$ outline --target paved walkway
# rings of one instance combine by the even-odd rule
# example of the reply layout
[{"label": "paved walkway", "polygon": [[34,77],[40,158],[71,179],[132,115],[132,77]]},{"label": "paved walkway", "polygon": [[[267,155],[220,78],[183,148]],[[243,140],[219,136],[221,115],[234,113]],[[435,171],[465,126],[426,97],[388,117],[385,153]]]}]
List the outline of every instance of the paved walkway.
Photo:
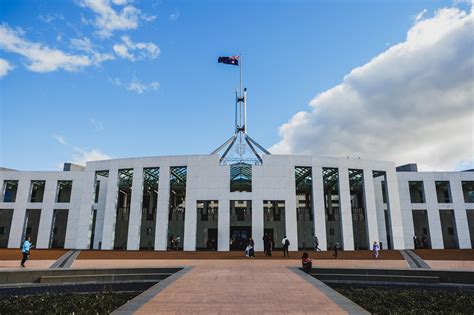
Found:
[{"label": "paved walkway", "polygon": [[226,314],[240,313],[281,314],[303,314],[307,313],[330,314],[347,314],[344,310],[318,289],[304,279],[281,264],[260,264],[255,261],[241,261],[227,262],[223,264],[217,261],[209,262],[208,265],[199,265],[171,284],[138,310],[136,314],[175,314],[179,313]]}]

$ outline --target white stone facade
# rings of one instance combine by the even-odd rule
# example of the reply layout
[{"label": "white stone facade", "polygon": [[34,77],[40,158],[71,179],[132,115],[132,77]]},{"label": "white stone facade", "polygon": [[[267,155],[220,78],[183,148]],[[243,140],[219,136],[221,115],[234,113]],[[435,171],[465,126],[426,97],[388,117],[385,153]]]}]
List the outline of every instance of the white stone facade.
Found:
[{"label": "white stone facade", "polygon": [[[3,190],[0,200],[0,211],[13,210],[10,227],[6,221],[0,222],[0,226],[7,235],[9,248],[18,248],[25,234],[25,214],[28,209],[40,209],[36,248],[47,248],[51,246],[53,211],[60,209],[68,209],[67,225],[64,243],[64,248],[113,250],[117,217],[118,187],[118,172],[122,169],[133,169],[130,206],[127,211],[128,219],[127,250],[139,250],[140,244],[142,214],[143,170],[150,167],[159,168],[159,181],[154,234],[154,250],[167,250],[169,234],[170,167],[185,166],[187,170],[183,244],[184,251],[196,251],[197,201],[218,201],[217,251],[226,251],[230,250],[230,201],[250,200],[252,209],[251,232],[257,251],[263,250],[264,223],[263,202],[269,200],[285,201],[284,219],[286,235],[290,241],[290,251],[298,250],[297,207],[295,176],[295,167],[310,167],[312,172],[312,205],[314,229],[307,232],[318,237],[320,249],[327,250],[327,214],[323,178],[323,168],[336,168],[338,173],[338,201],[342,237],[340,246],[347,250],[354,250],[353,210],[349,174],[350,170],[363,170],[363,206],[368,247],[376,241],[395,249],[413,248],[414,224],[411,211],[419,209],[426,210],[429,222],[430,239],[432,248],[444,248],[442,230],[439,210],[453,210],[455,221],[455,235],[459,248],[472,248],[467,211],[474,208],[474,203],[465,202],[462,181],[474,182],[474,172],[397,172],[394,163],[390,162],[328,157],[264,155],[262,165],[252,166],[252,192],[230,192],[230,166],[220,165],[218,155],[192,155],[119,159],[88,162],[84,171],[32,172],[0,170],[0,184]],[[410,202],[409,181],[423,181],[426,202],[420,204]],[[452,199],[451,203],[438,203],[434,181],[448,181]],[[70,202],[57,202],[57,183],[64,180],[73,181]],[[45,180],[43,202],[31,202],[31,181]],[[18,181],[15,202],[4,202],[6,181]],[[100,182],[98,198],[94,200],[96,171],[109,171],[108,178],[97,178]],[[385,184],[386,198],[382,197],[382,180]],[[383,172],[383,178],[373,176],[374,172]]]}]

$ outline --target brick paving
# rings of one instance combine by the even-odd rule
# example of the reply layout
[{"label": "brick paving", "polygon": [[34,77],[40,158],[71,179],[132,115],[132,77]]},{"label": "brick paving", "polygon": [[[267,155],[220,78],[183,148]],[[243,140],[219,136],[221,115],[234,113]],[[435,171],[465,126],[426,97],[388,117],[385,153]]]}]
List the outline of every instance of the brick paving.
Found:
[{"label": "brick paving", "polygon": [[246,261],[228,261],[224,263],[217,261],[209,261],[196,267],[174,282],[138,310],[135,314],[240,314],[244,313],[249,314],[345,314],[347,313],[323,293],[302,278],[279,263],[270,262],[262,264],[252,260]]}]

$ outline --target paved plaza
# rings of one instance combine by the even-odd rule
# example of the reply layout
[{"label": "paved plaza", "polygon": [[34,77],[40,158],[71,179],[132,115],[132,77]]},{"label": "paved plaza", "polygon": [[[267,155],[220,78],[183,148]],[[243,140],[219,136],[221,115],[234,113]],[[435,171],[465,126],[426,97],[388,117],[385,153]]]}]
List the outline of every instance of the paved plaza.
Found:
[{"label": "paved plaza", "polygon": [[[362,309],[319,281],[297,270],[301,263],[299,257],[301,253],[293,252],[291,259],[281,257],[279,252],[275,252],[273,257],[267,258],[261,253],[257,253],[257,259],[246,259],[238,252],[223,253],[209,252],[172,252],[82,251],[71,263],[70,268],[139,268],[182,267],[186,268],[171,277],[170,281],[162,281],[143,294],[149,293],[145,299],[133,300],[120,308],[118,314],[229,314],[236,313],[257,314],[354,314],[363,313]],[[331,252],[312,253],[315,268],[406,269],[413,268],[398,251],[386,251],[381,255],[382,259],[371,259],[367,252],[341,252],[338,259],[331,259]],[[432,251],[418,252],[431,269],[474,270],[473,250],[442,252]],[[27,270],[50,268],[56,260],[67,255],[68,251],[57,251],[37,250],[32,252],[32,259],[27,262]],[[3,249],[0,253],[0,270],[19,269],[19,250]]]}]

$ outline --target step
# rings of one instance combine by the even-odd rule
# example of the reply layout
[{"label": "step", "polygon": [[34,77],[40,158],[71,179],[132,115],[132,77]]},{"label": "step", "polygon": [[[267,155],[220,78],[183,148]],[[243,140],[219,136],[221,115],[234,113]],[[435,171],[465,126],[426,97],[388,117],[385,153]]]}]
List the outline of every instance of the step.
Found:
[{"label": "step", "polygon": [[331,274],[328,273],[324,274],[311,274],[316,278],[321,281],[328,280],[348,280],[371,281],[394,282],[405,282],[428,283],[439,283],[439,277],[435,276],[419,276],[397,275],[377,275],[355,274],[337,274],[335,273]]},{"label": "step", "polygon": [[135,274],[95,274],[73,275],[51,276],[41,276],[39,283],[59,283],[82,282],[93,282],[116,281],[146,280],[162,280],[173,274],[171,273],[139,273]]}]

